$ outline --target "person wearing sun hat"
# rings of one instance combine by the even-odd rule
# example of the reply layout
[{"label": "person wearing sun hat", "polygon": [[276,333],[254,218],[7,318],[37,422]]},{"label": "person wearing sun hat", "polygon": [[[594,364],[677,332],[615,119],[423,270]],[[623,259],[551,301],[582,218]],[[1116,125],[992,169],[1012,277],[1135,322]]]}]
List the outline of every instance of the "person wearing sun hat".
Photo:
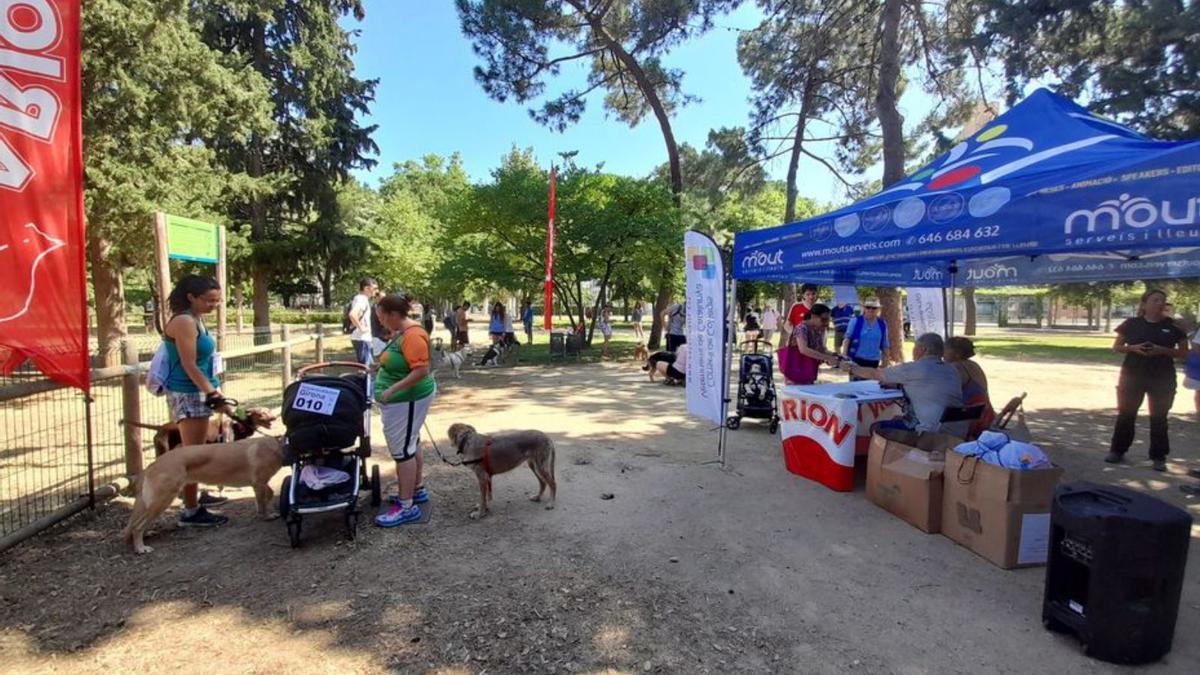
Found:
[{"label": "person wearing sun hat", "polygon": [[[887,352],[889,348],[887,324],[880,316],[880,303],[876,297],[863,300],[863,315],[850,320],[842,346],[842,353],[856,364],[868,368],[883,368],[887,366]],[[862,379],[851,375],[852,380]]]}]

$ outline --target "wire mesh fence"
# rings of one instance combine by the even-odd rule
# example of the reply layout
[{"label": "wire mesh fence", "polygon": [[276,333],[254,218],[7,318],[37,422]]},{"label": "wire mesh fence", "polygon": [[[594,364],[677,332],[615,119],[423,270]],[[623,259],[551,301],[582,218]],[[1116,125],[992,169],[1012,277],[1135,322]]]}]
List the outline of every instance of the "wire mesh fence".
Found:
[{"label": "wire mesh fence", "polygon": [[[0,511],[0,542],[10,543],[11,535],[36,526],[60,511],[90,501],[95,489],[126,476],[127,441],[124,420],[130,412],[138,421],[156,426],[171,420],[166,398],[150,395],[139,383],[131,387],[128,367],[94,368],[90,397],[77,390],[57,386],[27,363],[9,376],[0,376]],[[278,408],[286,374],[318,359],[318,339],[326,360],[354,358],[350,340],[332,327],[290,326],[288,343],[284,344],[280,327],[258,335],[251,332],[226,334],[222,351],[231,355],[225,360],[221,391],[248,407]],[[130,335],[126,341],[136,352],[136,362],[144,369],[161,343],[159,336],[153,335]],[[153,433],[138,432],[139,447],[149,451]],[[285,353],[291,366],[285,369]],[[127,396],[133,405],[127,412]],[[98,356],[95,365],[106,361]]]}]

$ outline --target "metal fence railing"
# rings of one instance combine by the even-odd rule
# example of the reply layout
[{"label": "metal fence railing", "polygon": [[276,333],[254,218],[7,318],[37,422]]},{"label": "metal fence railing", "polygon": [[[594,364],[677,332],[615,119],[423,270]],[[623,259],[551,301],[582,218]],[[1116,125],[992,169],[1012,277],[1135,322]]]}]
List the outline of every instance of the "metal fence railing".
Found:
[{"label": "metal fence railing", "polygon": [[[142,452],[150,445],[152,433],[126,426],[123,419],[158,425],[170,419],[165,399],[152,396],[141,386],[141,374],[160,343],[157,335],[130,336],[121,347],[122,365],[93,368],[90,397],[49,380],[27,364],[9,376],[0,376],[0,511],[0,551],[114,495],[142,465]],[[261,334],[226,334],[222,348],[225,366],[222,382],[223,393],[249,407],[279,407],[282,390],[294,369],[322,358],[353,358],[348,338],[332,328],[291,326]]]}]

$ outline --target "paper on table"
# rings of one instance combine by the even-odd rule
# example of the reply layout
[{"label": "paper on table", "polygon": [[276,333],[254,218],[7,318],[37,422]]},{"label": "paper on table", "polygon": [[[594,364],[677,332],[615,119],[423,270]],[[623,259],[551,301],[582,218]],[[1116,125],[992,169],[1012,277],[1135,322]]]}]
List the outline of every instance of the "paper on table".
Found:
[{"label": "paper on table", "polygon": [[1022,520],[1017,564],[1045,563],[1048,558],[1050,527],[1050,513],[1031,513],[1022,515]]}]

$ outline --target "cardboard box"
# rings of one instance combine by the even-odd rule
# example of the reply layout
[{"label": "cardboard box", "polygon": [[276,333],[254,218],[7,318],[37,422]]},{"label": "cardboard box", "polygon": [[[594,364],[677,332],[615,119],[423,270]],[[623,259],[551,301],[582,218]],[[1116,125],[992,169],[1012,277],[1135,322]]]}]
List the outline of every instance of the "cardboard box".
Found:
[{"label": "cardboard box", "polygon": [[1010,470],[950,451],[946,456],[942,521],[942,534],[1004,569],[1044,565],[1048,555],[1051,504],[1055,488],[1064,471],[1059,467],[1036,470]]},{"label": "cardboard box", "polygon": [[945,453],[964,441],[959,438],[947,435],[896,430],[881,430],[872,435],[868,458],[866,493],[869,500],[916,527],[928,533],[939,533],[941,528],[943,493],[943,474]]}]

